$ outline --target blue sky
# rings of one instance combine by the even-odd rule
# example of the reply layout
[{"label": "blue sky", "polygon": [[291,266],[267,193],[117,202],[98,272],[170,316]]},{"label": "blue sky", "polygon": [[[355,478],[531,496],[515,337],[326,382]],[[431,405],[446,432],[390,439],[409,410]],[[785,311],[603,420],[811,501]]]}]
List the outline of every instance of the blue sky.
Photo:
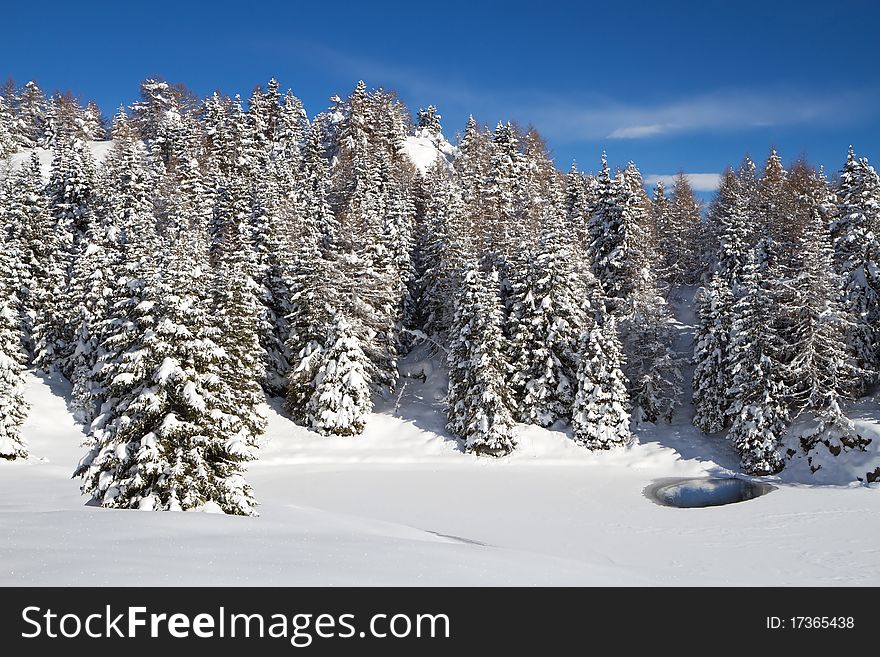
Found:
[{"label": "blue sky", "polygon": [[615,165],[634,159],[645,176],[674,173],[680,168],[692,173],[716,173],[748,151],[761,160],[774,144],[788,162],[801,154],[833,171],[841,166],[849,143],[873,161],[880,160],[880,63],[877,46],[880,11],[870,0],[808,1],[592,2],[358,2],[171,2],[156,0],[149,2],[75,2],[7,3],[2,12],[5,24],[0,42],[0,74],[22,82],[34,77],[45,90],[63,89],[96,101],[109,116],[119,104],[135,101],[139,80],[156,75],[183,82],[202,96],[216,89],[247,96],[254,86],[274,76],[303,100],[311,116],[326,107],[331,94],[347,95],[358,79],[397,90],[413,111],[432,102],[439,107],[448,137],[462,129],[469,113],[491,125],[501,118],[534,124],[547,138],[558,166],[566,170],[574,158],[584,170],[593,170],[604,147]]}]

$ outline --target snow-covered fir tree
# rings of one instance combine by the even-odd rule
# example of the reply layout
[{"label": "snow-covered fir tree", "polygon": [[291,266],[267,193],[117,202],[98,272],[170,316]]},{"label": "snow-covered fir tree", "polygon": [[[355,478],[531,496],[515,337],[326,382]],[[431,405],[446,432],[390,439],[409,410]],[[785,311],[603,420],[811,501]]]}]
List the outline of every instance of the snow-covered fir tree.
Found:
[{"label": "snow-covered fir tree", "polygon": [[214,343],[224,351],[226,367],[220,371],[232,402],[232,413],[237,414],[243,426],[243,437],[252,443],[265,429],[265,420],[260,409],[264,399],[260,385],[265,375],[265,351],[260,343],[260,322],[263,316],[259,300],[258,286],[253,277],[253,254],[246,223],[230,222],[227,226],[212,288],[212,307],[218,311],[212,323],[217,332],[213,339]]},{"label": "snow-covered fir tree", "polygon": [[440,121],[442,117],[438,112],[436,106],[430,105],[427,108],[421,109],[417,112],[417,127],[419,131],[423,131],[425,135],[431,138],[437,138],[442,132],[442,127]]},{"label": "snow-covered fir tree", "polygon": [[580,254],[586,255],[589,247],[589,219],[596,201],[596,191],[594,187],[595,179],[587,177],[577,169],[577,165],[574,162],[565,177],[565,202],[567,222],[570,229],[577,240],[576,244]]},{"label": "snow-covered fir tree", "polygon": [[597,285],[589,271],[579,271],[573,246],[565,236],[563,218],[552,208],[548,211],[539,245],[519,276],[515,273],[512,292],[512,307],[509,319],[510,361],[513,372],[512,383],[516,399],[515,416],[518,421],[546,426],[569,417],[576,387],[578,337],[584,328],[597,290]]},{"label": "snow-covered fir tree", "polygon": [[0,158],[7,157],[16,151],[19,145],[15,136],[15,117],[9,100],[0,94]]},{"label": "snow-covered fir tree", "polygon": [[789,420],[783,365],[777,359],[781,346],[772,315],[773,309],[763,286],[759,267],[760,253],[756,253],[743,272],[743,295],[735,302],[731,341],[730,366],[733,379],[732,403],[728,411],[732,418],[728,437],[740,455],[742,466],[748,473],[758,475],[776,474],[784,467],[780,450],[780,442]]},{"label": "snow-covered fir tree", "polygon": [[579,337],[578,348],[577,388],[574,401],[571,424],[574,440],[579,444],[591,450],[606,450],[628,445],[634,440],[630,431],[629,402],[626,387],[626,379],[621,369],[622,359],[621,348],[613,318],[599,307],[591,326],[583,331]]},{"label": "snow-covered fir tree", "polygon": [[25,148],[34,148],[44,143],[46,122],[46,113],[48,106],[47,98],[35,81],[30,80],[18,91],[15,99],[16,119],[14,133],[20,147]]},{"label": "snow-covered fir tree", "polygon": [[487,275],[475,262],[462,271],[460,288],[456,300],[448,353],[449,381],[446,403],[449,430],[464,441],[466,451],[471,454],[499,457],[510,453],[516,446],[513,430],[514,420],[511,414],[512,400],[508,382],[509,371],[502,329],[502,312],[499,294],[499,281],[497,271],[491,268]]},{"label": "snow-covered fir tree", "polygon": [[91,155],[84,143],[70,135],[61,134],[54,147],[52,168],[47,189],[50,211],[53,217],[54,239],[52,243],[55,252],[49,256],[64,273],[61,288],[53,291],[53,303],[50,314],[44,316],[39,332],[40,341],[35,347],[36,353],[35,362],[38,367],[48,370],[57,367],[69,378],[72,374],[71,357],[75,349],[74,334],[80,326],[81,318],[77,306],[80,300],[64,291],[70,291],[74,264],[83,254],[86,247],[85,236],[95,208],[96,171]]},{"label": "snow-covered fir tree", "polygon": [[722,175],[718,192],[709,209],[708,217],[716,245],[713,255],[714,268],[730,290],[734,292],[738,289],[742,272],[749,258],[751,240],[754,229],[749,211],[749,199],[741,178],[729,167]]},{"label": "snow-covered fir tree", "polygon": [[880,343],[877,327],[880,316],[880,200],[880,177],[864,158],[857,158],[851,147],[836,190],[838,200],[836,216],[831,225],[836,269],[843,276],[846,293],[846,303],[854,321],[848,332],[850,345],[856,355],[858,365],[863,371],[866,386],[876,382],[880,368],[878,361],[878,350]]},{"label": "snow-covered fir tree", "polygon": [[615,177],[611,175],[603,152],[601,170],[598,177],[598,199],[589,224],[590,247],[589,256],[595,274],[612,303],[612,309],[616,310],[619,304],[617,300],[627,298],[637,284],[646,268],[652,265],[656,256],[652,232],[648,226],[651,210],[650,202],[643,189],[641,177],[633,165]]},{"label": "snow-covered fir tree", "polygon": [[716,272],[710,279],[707,285],[699,290],[695,299],[698,321],[695,333],[693,362],[695,366],[693,380],[694,425],[705,433],[717,433],[726,428],[729,422],[727,411],[733,401],[730,395],[733,383],[731,374],[730,345],[733,314],[733,295],[722,274]]},{"label": "snow-covered fir tree", "polygon": [[795,201],[793,219],[803,229],[797,239],[795,253],[799,273],[792,283],[793,293],[781,309],[792,325],[787,368],[794,387],[792,401],[793,415],[806,410],[815,418],[813,430],[800,437],[798,447],[806,452],[812,464],[813,451],[822,446],[834,453],[862,449],[869,441],[858,434],[854,424],[844,413],[843,404],[859,389],[861,374],[847,339],[855,322],[846,303],[842,277],[835,272],[828,217],[835,211],[834,198],[822,176],[800,161],[790,172]]},{"label": "snow-covered fir tree", "polygon": [[368,376],[368,361],[350,324],[341,316],[326,336],[326,345],[318,354],[315,376],[311,394],[305,406],[310,427],[323,434],[350,436],[362,433],[366,424],[366,417],[372,410],[370,383]]},{"label": "snow-covered fir tree", "polygon": [[454,308],[455,287],[467,256],[467,247],[464,243],[467,233],[465,226],[465,209],[458,186],[450,176],[445,163],[438,160],[427,173],[428,196],[424,218],[418,238],[418,255],[420,264],[416,288],[417,304],[416,316],[418,325],[428,335],[443,340],[451,327]]},{"label": "snow-covered fir tree", "polygon": [[241,422],[238,398],[231,396],[227,381],[232,371],[222,366],[225,351],[211,339],[209,310],[187,291],[194,287],[187,276],[189,256],[185,242],[172,246],[172,254],[153,278],[145,281],[143,299],[128,315],[135,338],[110,366],[114,372],[108,390],[118,410],[114,420],[91,434],[92,446],[75,473],[84,477],[83,491],[104,507],[150,510],[181,510],[212,508],[231,514],[255,515],[255,500],[243,474],[243,463],[253,457],[250,431]]},{"label": "snow-covered fir tree", "polygon": [[694,195],[693,190],[687,177],[683,172],[679,172],[675,177],[670,198],[663,216],[664,220],[663,228],[660,232],[660,249],[663,260],[664,277],[672,286],[696,284],[701,272],[700,256],[703,250],[701,242],[703,227],[701,220],[701,208]]},{"label": "snow-covered fir tree", "polygon": [[29,406],[24,397],[23,362],[25,358],[22,346],[22,322],[19,298],[19,263],[20,253],[16,241],[7,239],[0,253],[0,458],[8,460],[27,457],[27,447],[24,439],[21,435],[20,428],[27,414]]},{"label": "snow-covered fir tree", "polygon": [[42,342],[43,328],[50,325],[55,302],[63,288],[65,273],[60,255],[60,248],[46,199],[38,155],[34,151],[18,172],[10,176],[7,219],[17,237],[21,252],[19,301],[22,314],[24,341],[28,362],[32,363]]}]

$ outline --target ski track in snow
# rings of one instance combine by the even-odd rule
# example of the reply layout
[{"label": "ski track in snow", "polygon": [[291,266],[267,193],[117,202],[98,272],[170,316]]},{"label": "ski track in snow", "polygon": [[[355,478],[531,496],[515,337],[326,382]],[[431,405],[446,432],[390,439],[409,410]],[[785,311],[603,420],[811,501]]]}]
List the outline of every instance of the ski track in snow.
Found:
[{"label": "ski track in snow", "polygon": [[[198,513],[143,513],[86,507],[71,473],[83,452],[83,434],[65,405],[71,389],[64,379],[27,376],[27,397],[33,406],[23,429],[32,457],[24,462],[0,462],[0,585],[880,585],[880,523],[880,487],[860,485],[821,486],[770,478],[779,490],[745,503],[702,509],[677,509],[659,506],[644,498],[641,491],[654,479],[735,472],[736,456],[723,439],[703,436],[689,425],[689,393],[672,426],[644,427],[634,448],[595,454],[575,446],[564,431],[519,425],[517,451],[496,462],[463,454],[460,442],[444,434],[442,408],[445,378],[422,348],[402,363],[402,392],[378,402],[364,435],[353,438],[325,438],[297,426],[284,417],[281,400],[269,400],[269,426],[259,458],[246,475],[261,502],[259,519]],[[863,402],[854,417],[880,435],[876,402]],[[693,318],[679,313],[679,349],[686,353],[692,340]]]}]

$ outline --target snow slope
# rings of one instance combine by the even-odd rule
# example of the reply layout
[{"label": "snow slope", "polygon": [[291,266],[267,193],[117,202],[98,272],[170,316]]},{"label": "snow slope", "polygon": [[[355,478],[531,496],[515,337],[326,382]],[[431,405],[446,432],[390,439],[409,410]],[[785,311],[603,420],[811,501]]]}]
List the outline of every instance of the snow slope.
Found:
[{"label": "snow slope", "polygon": [[424,130],[420,130],[414,135],[407,136],[404,143],[404,151],[419,171],[424,175],[439,157],[451,165],[457,153],[456,147],[451,144],[441,135],[434,137]]},{"label": "snow slope", "polygon": [[[44,179],[48,180],[50,174],[53,154],[51,149],[39,147],[34,149],[23,149],[11,155],[7,161],[10,168],[14,171],[30,159],[32,153],[36,152],[39,159]],[[90,141],[88,145],[89,150],[96,163],[102,163],[112,148],[113,141]],[[2,176],[2,167],[0,167],[0,176]]]},{"label": "snow slope", "polygon": [[[869,521],[880,513],[880,490],[875,486],[827,487],[779,484],[779,490],[746,503],[703,509],[679,509],[657,506],[641,493],[654,478],[725,472],[723,464],[680,456],[696,449],[685,425],[647,430],[633,449],[596,455],[576,447],[563,432],[520,426],[520,449],[508,459],[493,462],[464,455],[458,442],[444,434],[439,406],[444,378],[414,354],[407,371],[426,371],[427,383],[407,377],[401,395],[379,405],[363,437],[324,438],[294,425],[280,413],[280,400],[271,401],[266,444],[247,475],[262,503],[259,519],[197,513],[146,513],[86,507],[70,474],[82,452],[82,433],[66,409],[67,381],[28,375],[27,396],[34,406],[24,428],[33,457],[26,462],[0,462],[0,585],[212,585],[689,585],[880,585],[880,525]],[[707,450],[724,460],[723,445],[708,445]]]}]

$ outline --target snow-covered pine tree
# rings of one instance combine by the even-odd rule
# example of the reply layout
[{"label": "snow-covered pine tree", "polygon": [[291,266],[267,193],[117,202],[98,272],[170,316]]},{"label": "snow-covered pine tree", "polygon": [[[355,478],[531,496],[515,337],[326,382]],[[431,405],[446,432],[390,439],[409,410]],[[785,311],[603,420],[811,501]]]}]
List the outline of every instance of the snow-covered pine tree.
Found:
[{"label": "snow-covered pine tree", "polygon": [[790,359],[787,364],[790,380],[794,382],[793,412],[810,411],[815,421],[814,431],[800,437],[800,447],[812,460],[812,451],[822,444],[833,453],[863,448],[869,441],[858,435],[854,424],[845,415],[841,407],[842,402],[859,390],[861,374],[847,343],[847,337],[854,323],[844,299],[842,277],[834,271],[834,257],[828,219],[835,209],[835,199],[822,176],[800,161],[792,169],[790,178],[795,198],[795,221],[802,229],[795,246],[795,260],[799,274],[792,282],[793,292],[788,304],[780,310],[788,317],[791,326]]},{"label": "snow-covered pine tree", "polygon": [[[542,236],[532,258],[528,260],[521,275],[514,278],[508,333],[511,337],[509,348],[511,366],[513,370],[512,382],[515,398],[515,416],[518,421],[546,426],[570,416],[576,383],[578,337],[584,329],[592,301],[590,297],[597,287],[591,273],[580,271],[571,241],[566,239],[563,218],[552,206],[547,211]],[[592,285],[583,279],[584,275],[592,279]]]},{"label": "snow-covered pine tree", "polygon": [[89,101],[83,110],[81,116],[82,122],[81,129],[86,140],[93,141],[100,141],[106,139],[106,135],[105,120],[98,105],[93,101]]},{"label": "snow-covered pine tree", "polygon": [[480,129],[474,118],[470,116],[458,144],[459,154],[455,159],[453,164],[455,181],[460,191],[465,212],[465,225],[468,229],[467,242],[474,245],[474,258],[476,253],[489,248],[484,239],[484,228],[487,202],[486,195],[486,181],[489,175],[491,148],[491,140],[488,134]]},{"label": "snow-covered pine tree", "polygon": [[32,363],[38,351],[37,345],[41,344],[43,331],[50,323],[55,300],[65,284],[63,263],[59,257],[60,249],[45,195],[39,156],[34,152],[18,171],[12,175],[9,195],[8,220],[18,238],[21,255],[21,268],[19,298],[23,319],[24,341],[28,362]]},{"label": "snow-covered pine tree", "polygon": [[593,179],[586,178],[577,168],[577,163],[573,163],[565,178],[565,202],[567,223],[576,239],[576,245],[581,256],[586,257],[589,244],[589,234],[588,225],[591,214],[596,201],[595,191],[590,184]]},{"label": "snow-covered pine tree", "polygon": [[265,430],[265,420],[259,408],[264,400],[260,383],[265,377],[266,353],[260,343],[260,323],[263,318],[263,309],[260,304],[258,286],[252,275],[254,258],[247,222],[231,220],[226,224],[213,287],[213,301],[210,306],[217,310],[214,325],[218,330],[214,342],[225,351],[228,366],[221,373],[233,401],[232,412],[238,414],[248,440],[254,440]]},{"label": "snow-covered pine tree", "polygon": [[624,303],[626,309],[619,320],[626,356],[624,370],[627,376],[632,419],[637,425],[643,422],[655,423],[660,420],[671,422],[676,409],[680,406],[682,393],[682,357],[673,349],[674,335],[672,313],[668,303],[660,294],[652,271],[645,268],[641,283]]},{"label": "snow-covered pine tree", "polygon": [[607,281],[615,288],[617,296],[611,300],[626,353],[625,371],[632,408],[632,419],[636,422],[655,422],[659,419],[670,421],[675,410],[680,403],[682,374],[680,358],[673,348],[672,314],[668,304],[660,293],[657,275],[659,260],[654,206],[645,193],[641,176],[634,163],[629,163],[616,182],[613,203],[605,214],[609,233],[599,237],[598,243],[604,242],[602,249],[609,249],[603,269]]},{"label": "snow-covered pine tree", "polygon": [[732,375],[730,357],[730,345],[734,297],[724,277],[719,271],[712,275],[707,285],[699,290],[695,299],[697,308],[698,322],[695,333],[694,346],[693,402],[695,411],[693,422],[695,426],[705,433],[718,433],[728,426],[729,418],[727,411],[731,404]]},{"label": "snow-covered pine tree", "polygon": [[81,255],[73,264],[71,279],[66,291],[66,307],[70,309],[69,321],[72,327],[72,341],[60,369],[68,372],[73,385],[72,398],[75,419],[87,426],[98,411],[102,393],[94,371],[101,357],[102,330],[110,316],[110,310],[107,305],[114,288],[113,273],[119,270],[118,243],[118,227],[106,225],[97,213],[90,213]]},{"label": "snow-covered pine tree", "polygon": [[154,280],[156,268],[155,259],[160,251],[151,202],[151,179],[146,167],[146,154],[124,114],[120,113],[114,122],[113,145],[104,165],[101,196],[101,220],[107,231],[108,243],[114,244],[114,262],[109,263],[109,275],[112,287],[106,301],[107,319],[95,328],[101,339],[93,379],[93,389],[99,395],[95,401],[99,411],[89,427],[94,439],[99,439],[105,426],[118,420],[121,411],[111,387],[124,353],[133,347],[138,336],[137,327],[147,331],[152,325],[151,302],[146,299],[150,282]]},{"label": "snow-covered pine tree", "polygon": [[74,349],[74,332],[80,324],[80,318],[76,306],[79,300],[64,293],[70,286],[74,264],[84,253],[86,232],[95,204],[96,171],[91,155],[84,143],[72,135],[60,133],[53,149],[53,161],[47,193],[54,226],[56,252],[49,258],[60,264],[64,272],[63,288],[54,291],[54,300],[50,315],[45,316],[39,332],[41,340],[37,348],[36,365],[43,370],[58,367],[65,376],[71,379],[70,359]]},{"label": "snow-covered pine tree", "polygon": [[602,156],[602,167],[598,178],[599,192],[598,200],[589,224],[590,247],[589,254],[594,273],[611,301],[612,310],[616,312],[621,300],[627,298],[638,283],[643,272],[655,265],[655,246],[652,232],[648,227],[651,207],[650,202],[643,190],[641,176],[633,164],[612,179],[604,152]]},{"label": "snow-covered pine tree", "polygon": [[342,303],[336,288],[340,280],[341,257],[336,219],[329,204],[330,189],[327,169],[322,152],[323,138],[319,129],[313,128],[308,138],[304,162],[305,168],[301,220],[295,228],[293,240],[295,255],[293,259],[291,290],[291,311],[287,318],[290,329],[286,345],[290,358],[286,408],[295,421],[305,426],[312,426],[314,418],[310,417],[308,404],[311,399],[323,349],[329,345],[328,340]]},{"label": "snow-covered pine tree", "polygon": [[664,262],[664,269],[668,282],[674,286],[696,284],[702,272],[701,261],[703,225],[701,221],[701,208],[694,195],[693,190],[687,177],[682,171],[675,176],[661,237],[660,248]]},{"label": "snow-covered pine tree", "polygon": [[31,80],[26,83],[23,88],[19,89],[14,103],[16,111],[15,135],[21,148],[35,148],[43,142],[45,136],[46,114],[48,103],[45,95],[35,81]]},{"label": "snow-covered pine tree", "polygon": [[6,158],[17,150],[19,145],[15,137],[15,118],[10,103],[4,96],[0,95],[0,158]]},{"label": "snow-covered pine tree", "polygon": [[[251,190],[250,236],[254,260],[252,268],[255,282],[258,286],[259,314],[259,338],[265,360],[265,372],[262,383],[267,393],[274,396],[284,395],[289,367],[289,354],[285,345],[289,332],[287,317],[291,310],[291,296],[293,248],[291,242],[292,224],[299,220],[301,190],[294,190],[294,199],[282,195],[279,189],[277,176],[272,175],[254,179]],[[275,163],[267,164],[271,171],[275,169]]]},{"label": "snow-covered pine tree", "polygon": [[507,381],[509,375],[502,329],[502,315],[497,271],[491,269],[487,275],[477,264],[473,263],[463,270],[450,334],[450,344],[447,360],[449,368],[449,383],[446,401],[448,422],[446,428],[464,441],[467,453],[497,457],[509,454],[517,445],[512,431],[514,423],[511,413],[512,400]]},{"label": "snow-covered pine tree", "polygon": [[230,514],[255,515],[255,504],[250,487],[242,476],[243,462],[253,458],[249,429],[240,427],[240,398],[230,395],[225,383],[230,370],[218,365],[226,352],[211,340],[211,322],[206,307],[189,291],[198,287],[192,283],[187,240],[171,246],[171,252],[158,273],[144,281],[141,302],[129,311],[133,340],[111,365],[112,373],[108,390],[118,410],[114,419],[91,433],[93,444],[74,474],[84,476],[83,491],[104,507],[150,510],[183,510],[214,508]]},{"label": "snow-covered pine tree", "polygon": [[19,260],[21,254],[16,240],[7,240],[0,251],[0,458],[9,460],[27,457],[27,446],[20,432],[20,427],[26,417],[29,406],[23,395],[24,383],[22,375],[25,355],[22,349],[22,321],[19,297]]},{"label": "snow-covered pine tree", "polygon": [[621,348],[613,317],[607,314],[601,306],[597,306],[595,316],[590,326],[579,335],[578,350],[577,388],[574,400],[571,425],[574,439],[577,443],[591,450],[606,450],[631,444],[633,437],[630,431],[629,402],[626,387],[626,380],[621,368],[622,361]]},{"label": "snow-covered pine tree", "polygon": [[442,127],[440,121],[442,117],[438,112],[434,105],[429,105],[427,108],[421,109],[417,112],[417,130],[422,131],[425,136],[437,140],[442,132]]},{"label": "snow-covered pine tree", "polygon": [[464,226],[465,210],[458,186],[450,176],[446,164],[439,160],[427,172],[428,196],[424,220],[424,229],[420,234],[418,250],[421,264],[417,286],[417,323],[427,335],[444,341],[452,324],[455,290],[459,274],[465,263],[467,249],[463,242],[466,237]]},{"label": "snow-covered pine tree", "polygon": [[857,158],[851,146],[837,186],[837,214],[831,225],[836,268],[844,278],[848,310],[854,320],[848,335],[850,347],[856,356],[858,366],[864,373],[864,385],[869,386],[877,381],[880,368],[878,353],[880,346],[880,332],[877,327],[880,320],[880,231],[880,177],[864,158]]},{"label": "snow-covered pine tree", "polygon": [[529,128],[522,138],[522,153],[520,157],[520,173],[517,182],[519,197],[517,204],[521,211],[521,220],[513,227],[512,236],[517,244],[534,244],[538,239],[545,222],[545,216],[549,208],[554,206],[562,209],[566,200],[562,177],[558,173],[552,160],[544,139],[534,128]]},{"label": "snow-covered pine tree", "polygon": [[737,293],[742,272],[749,258],[751,241],[754,230],[752,218],[749,213],[749,198],[740,177],[729,168],[722,175],[718,192],[709,209],[708,218],[717,245],[714,254],[714,269],[732,292]]},{"label": "snow-covered pine tree", "polygon": [[381,234],[382,245],[387,257],[387,263],[394,302],[392,308],[399,351],[406,340],[401,340],[400,333],[404,327],[411,325],[414,308],[414,301],[410,295],[411,287],[415,275],[413,257],[413,235],[416,210],[412,185],[402,168],[387,158],[382,158],[379,165],[380,193],[382,197],[383,215]]},{"label": "snow-covered pine tree", "polygon": [[491,159],[485,186],[485,196],[488,214],[483,220],[479,228],[483,234],[483,242],[491,253],[496,254],[496,264],[502,266],[506,258],[515,252],[517,245],[515,239],[519,221],[524,219],[521,204],[520,176],[524,173],[515,130],[511,124],[498,122],[491,144]]},{"label": "snow-covered pine tree", "polygon": [[743,469],[750,474],[765,475],[778,473],[784,465],[779,449],[780,441],[789,421],[783,365],[775,359],[781,351],[773,315],[773,308],[762,284],[759,262],[763,259],[762,248],[757,251],[746,265],[742,280],[742,295],[735,303],[731,338],[730,367],[733,378],[732,403],[728,413],[733,417],[727,439],[732,441],[740,456]]},{"label": "snow-covered pine tree", "polygon": [[387,200],[382,192],[382,172],[397,147],[392,128],[382,126],[388,120],[377,116],[377,108],[387,103],[381,94],[371,99],[362,80],[348,99],[349,115],[341,122],[335,135],[337,153],[332,173],[331,202],[339,227],[333,247],[337,250],[336,260],[341,273],[339,310],[351,325],[351,329],[371,363],[367,377],[376,390],[391,390],[397,381],[396,310],[400,307],[399,284],[395,279],[392,257],[383,238],[383,226]]},{"label": "snow-covered pine tree", "polygon": [[669,286],[672,276],[668,270],[667,259],[662,249],[667,235],[670,231],[669,223],[670,201],[666,194],[665,186],[662,180],[658,180],[653,190],[651,201],[652,226],[655,233],[654,238],[658,246],[658,267],[657,278]]},{"label": "snow-covered pine tree", "polygon": [[338,317],[326,338],[326,347],[317,353],[317,364],[311,395],[306,405],[306,415],[310,427],[323,434],[350,436],[362,433],[366,425],[366,417],[372,410],[370,383],[368,376],[369,362],[360,345],[360,341],[353,333],[352,327],[344,317]]}]

